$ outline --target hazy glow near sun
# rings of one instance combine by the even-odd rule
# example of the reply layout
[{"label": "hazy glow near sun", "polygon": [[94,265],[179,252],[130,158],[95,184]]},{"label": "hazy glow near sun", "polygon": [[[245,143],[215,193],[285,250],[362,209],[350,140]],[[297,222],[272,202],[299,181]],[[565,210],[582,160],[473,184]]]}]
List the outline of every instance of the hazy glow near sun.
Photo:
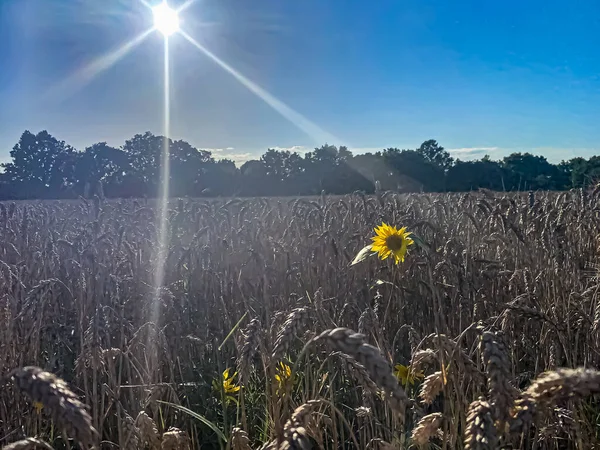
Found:
[{"label": "hazy glow near sun", "polygon": [[179,19],[177,11],[169,7],[167,3],[164,2],[152,8],[155,28],[160,31],[164,35],[168,37],[179,30]]}]

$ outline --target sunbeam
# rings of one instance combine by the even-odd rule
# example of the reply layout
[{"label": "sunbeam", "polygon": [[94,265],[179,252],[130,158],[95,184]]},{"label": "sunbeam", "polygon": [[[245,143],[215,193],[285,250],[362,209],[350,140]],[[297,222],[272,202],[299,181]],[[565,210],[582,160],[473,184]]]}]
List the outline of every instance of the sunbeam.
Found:
[{"label": "sunbeam", "polygon": [[168,233],[167,229],[168,221],[168,204],[169,200],[170,156],[169,144],[170,130],[170,78],[169,73],[170,69],[169,54],[169,39],[166,35],[164,38],[164,95],[163,99],[164,103],[164,121],[163,123],[164,143],[161,160],[160,191],[158,201],[158,214],[157,255],[155,265],[154,284],[155,296],[152,303],[150,321],[158,325],[160,315],[161,293],[164,282],[165,266],[168,249]]},{"label": "sunbeam", "polygon": [[197,0],[186,0],[182,5],[177,8],[177,13],[180,14],[184,11],[196,1]]},{"label": "sunbeam", "polygon": [[49,97],[56,97],[60,96],[62,98],[72,94],[85,86],[92,80],[102,72],[110,68],[144,41],[155,29],[154,27],[145,31],[115,50],[99,57],[85,66],[81,68],[49,90],[46,95]]},{"label": "sunbeam", "polygon": [[299,113],[247,78],[207,49],[190,36],[184,30],[179,30],[179,34],[181,35],[193,45],[234,77],[248,89],[260,98],[285,118],[317,142],[335,142],[339,145],[341,141],[336,137],[320,128],[320,127]]}]

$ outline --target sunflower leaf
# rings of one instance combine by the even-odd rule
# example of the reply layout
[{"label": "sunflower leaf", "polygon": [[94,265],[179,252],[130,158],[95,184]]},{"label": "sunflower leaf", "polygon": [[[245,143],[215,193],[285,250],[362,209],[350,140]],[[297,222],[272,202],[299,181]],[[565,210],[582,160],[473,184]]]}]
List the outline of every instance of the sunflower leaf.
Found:
[{"label": "sunflower leaf", "polygon": [[367,257],[372,255],[371,251],[372,245],[371,243],[360,250],[355,257],[351,263],[351,266],[359,263],[366,259]]},{"label": "sunflower leaf", "polygon": [[214,423],[210,421],[205,417],[183,406],[168,402],[157,400],[158,403],[164,404],[172,407],[181,411],[198,420],[207,426],[220,438],[225,442],[227,442],[227,439],[224,434]]},{"label": "sunflower leaf", "polygon": [[419,237],[413,233],[411,233],[410,237],[418,247],[422,248],[426,253],[430,253],[431,249],[429,245]]},{"label": "sunflower leaf", "polygon": [[377,279],[371,287],[371,289],[376,288],[374,287],[385,285],[389,285],[393,287],[397,287],[395,284],[389,281],[383,280],[381,279]]}]

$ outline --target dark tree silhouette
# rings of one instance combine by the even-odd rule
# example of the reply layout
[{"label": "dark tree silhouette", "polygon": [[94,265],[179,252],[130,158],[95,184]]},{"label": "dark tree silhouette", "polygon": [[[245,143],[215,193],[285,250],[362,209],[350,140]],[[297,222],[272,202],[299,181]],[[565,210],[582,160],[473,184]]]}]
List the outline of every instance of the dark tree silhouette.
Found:
[{"label": "dark tree silhouette", "polygon": [[453,166],[448,169],[446,183],[447,189],[451,191],[467,191],[479,188],[484,188],[494,190],[504,190],[504,181],[506,173],[501,164],[485,157],[481,160],[475,161],[462,161],[458,160]]},{"label": "dark tree silhouette", "polygon": [[396,148],[389,148],[383,151],[382,156],[383,160],[393,173],[397,181],[398,190],[404,192],[427,191],[439,191],[443,189],[445,176],[444,169],[440,166],[432,162],[427,158],[421,152],[413,150],[400,150]]},{"label": "dark tree silhouette", "polygon": [[448,170],[452,165],[454,161],[450,154],[443,147],[438,144],[436,140],[431,139],[424,142],[421,145],[416,151],[425,158],[424,159],[437,166],[444,170]]},{"label": "dark tree silhouette", "polygon": [[476,161],[455,161],[448,152],[434,140],[426,140],[415,150],[385,149],[379,152],[355,155],[346,147],[326,144],[303,155],[269,148],[259,159],[246,162],[238,169],[231,160],[215,160],[210,152],[197,148],[183,140],[174,141],[151,133],[137,134],[125,142],[121,149],[114,148],[103,142],[95,144],[80,152],[44,131],[34,134],[26,130],[10,153],[12,161],[2,165],[4,172],[0,174],[0,199],[59,198],[100,195],[111,197],[155,197],[160,193],[161,167],[166,144],[169,151],[170,175],[170,196],[285,196],[329,194],[342,194],[358,191],[372,194],[376,189],[404,192],[466,191],[481,188],[496,190],[565,189],[591,186],[600,180],[600,157],[576,158],[556,165],[539,156],[528,153],[514,153],[498,161],[492,161],[488,156]]},{"label": "dark tree silhouette", "polygon": [[507,188],[511,190],[559,189],[563,188],[568,182],[568,176],[556,166],[548,162],[545,157],[533,155],[529,153],[513,153],[503,159],[503,166],[509,173]]},{"label": "dark tree silhouette", "polygon": [[104,194],[110,197],[119,195],[122,191],[124,176],[131,171],[128,159],[127,154],[123,151],[110,146],[105,142],[101,142],[88,147],[81,153],[77,155],[74,166],[74,171],[75,189],[78,194],[88,197],[98,194]]},{"label": "dark tree silhouette", "polygon": [[12,184],[14,194],[19,198],[26,198],[30,197],[39,198],[63,197],[67,193],[73,182],[73,175],[75,159],[75,153],[73,148],[54,137],[44,130],[35,135],[29,131],[25,131],[10,153],[13,162],[3,164],[5,182]]}]

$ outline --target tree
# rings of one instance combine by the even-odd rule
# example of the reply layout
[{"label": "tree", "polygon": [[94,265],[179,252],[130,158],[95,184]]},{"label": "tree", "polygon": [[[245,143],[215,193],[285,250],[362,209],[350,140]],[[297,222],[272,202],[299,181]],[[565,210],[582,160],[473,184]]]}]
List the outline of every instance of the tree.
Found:
[{"label": "tree", "polygon": [[171,196],[200,195],[207,186],[203,184],[202,179],[206,172],[208,165],[214,162],[210,152],[197,149],[187,142],[182,140],[175,141],[147,132],[142,135],[138,134],[131,139],[126,141],[123,150],[128,156],[130,170],[127,174],[126,180],[130,191],[137,193],[136,195],[146,195],[153,196],[158,194],[161,181],[161,169],[163,154],[167,145],[169,151],[170,173],[169,181],[170,185],[170,192]]},{"label": "tree", "polygon": [[438,144],[436,140],[431,139],[422,143],[420,147],[417,150],[417,154],[418,153],[424,157],[424,159],[446,171],[451,167],[454,161],[450,154],[443,147]]},{"label": "tree", "polygon": [[384,162],[390,169],[397,182],[398,190],[408,192],[421,191],[438,191],[443,190],[445,173],[443,168],[427,159],[422,152],[411,150],[400,150],[396,148],[388,148],[383,151],[382,156]]},{"label": "tree", "polygon": [[383,159],[381,151],[375,154],[369,153],[353,156],[353,166],[363,177],[371,182],[374,187],[377,182],[382,190],[397,190],[402,183],[398,176],[398,175],[394,168],[389,166],[389,164]]},{"label": "tree", "polygon": [[264,182],[268,184],[271,191],[278,192],[279,195],[298,195],[302,193],[303,189],[303,184],[306,164],[303,158],[297,152],[281,151],[269,149],[261,156],[260,161],[263,165],[266,172],[266,177]]},{"label": "tree", "polygon": [[20,196],[24,198],[43,198],[64,196],[73,182],[73,173],[75,158],[75,150],[63,141],[58,140],[44,130],[35,135],[29,131],[25,131],[21,136],[19,142],[15,145],[10,153],[13,162],[2,164],[5,173],[4,177],[6,181],[16,186]]},{"label": "tree", "polygon": [[101,142],[88,147],[81,153],[44,131],[35,134],[25,131],[11,152],[12,161],[1,166],[5,170],[0,175],[0,199],[54,198],[103,193],[109,197],[159,196],[162,181],[161,176],[164,152],[168,150],[170,196],[275,196],[288,195],[343,194],[359,191],[373,193],[377,184],[381,189],[405,192],[466,191],[483,187],[491,190],[560,189],[589,186],[600,180],[600,155],[588,159],[576,158],[554,165],[541,156],[524,153],[514,153],[499,161],[492,161],[488,156],[476,161],[454,161],[448,152],[434,140],[427,140],[415,150],[386,149],[380,152],[354,155],[345,147],[326,144],[302,156],[298,153],[268,149],[259,159],[246,162],[239,170],[231,160],[215,160],[209,151],[198,149],[186,141],[166,139],[148,132],[134,135],[119,150]]},{"label": "tree", "polygon": [[210,188],[210,186],[205,179],[209,166],[214,163],[211,153],[205,150],[200,150],[183,140],[169,141],[170,179],[170,188],[172,196],[201,195],[205,189]]},{"label": "tree", "polygon": [[563,189],[568,185],[569,181],[565,173],[556,166],[548,162],[545,157],[533,155],[529,153],[513,153],[503,159],[502,165],[511,175],[508,179],[507,187],[512,190],[547,189]]},{"label": "tree", "polygon": [[372,192],[374,188],[373,182],[368,179],[354,162],[353,154],[344,146],[338,147],[326,144],[307,153],[304,159],[306,166],[305,188],[302,192],[306,195],[312,195],[317,194],[323,191],[333,194],[342,194],[358,190],[368,192]]},{"label": "tree", "polygon": [[326,144],[313,150],[314,151],[306,153],[305,160],[314,163],[320,163],[325,166],[335,166],[345,162],[352,157],[352,153],[344,146],[339,147],[339,149],[333,145]]},{"label": "tree", "polygon": [[203,185],[208,186],[203,190],[202,195],[219,196],[231,196],[238,195],[241,189],[240,182],[240,171],[232,160],[225,159],[211,162],[207,164],[203,178]]},{"label": "tree", "polygon": [[451,191],[467,191],[477,189],[481,187],[493,190],[503,190],[505,174],[504,170],[499,162],[493,161],[485,156],[482,160],[472,161],[463,161],[457,160],[453,166],[448,169],[447,176],[447,189]]},{"label": "tree", "polygon": [[137,196],[154,195],[158,194],[158,188],[160,180],[160,167],[162,154],[165,144],[163,138],[156,136],[149,132],[142,134],[137,134],[132,138],[126,141],[121,149],[127,154],[131,170],[128,172],[126,177],[128,186],[132,192],[129,193]]},{"label": "tree", "polygon": [[568,183],[565,187],[575,188],[586,187],[596,183],[600,180],[600,156],[591,156],[589,160],[579,157],[566,161],[561,162],[557,167],[564,173],[564,177],[568,179]]},{"label": "tree", "polygon": [[241,183],[241,194],[245,196],[258,196],[269,195],[269,190],[270,186],[264,181],[268,179],[267,169],[263,161],[257,160],[249,160],[240,167],[240,172],[242,180]]},{"label": "tree", "polygon": [[260,160],[264,165],[268,176],[278,181],[284,181],[298,178],[304,171],[304,162],[302,157],[296,152],[284,151],[278,151],[273,149],[269,149],[261,156]]},{"label": "tree", "polygon": [[85,193],[87,187],[93,194],[99,191],[101,185],[105,195],[111,196],[119,196],[124,176],[131,171],[126,153],[121,150],[110,146],[105,142],[100,142],[88,147],[81,153],[77,154],[74,166],[74,178],[76,190],[80,195]]}]

